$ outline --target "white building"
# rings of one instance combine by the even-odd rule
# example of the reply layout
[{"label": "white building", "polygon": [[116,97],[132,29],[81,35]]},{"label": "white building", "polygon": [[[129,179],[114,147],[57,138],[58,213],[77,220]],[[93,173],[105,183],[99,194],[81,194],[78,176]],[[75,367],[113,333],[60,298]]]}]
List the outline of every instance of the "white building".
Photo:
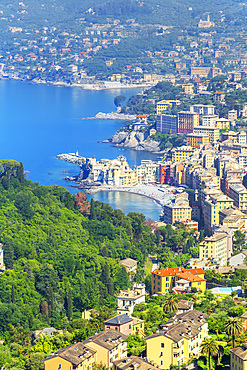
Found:
[{"label": "white building", "polygon": [[126,313],[131,315],[133,313],[134,307],[137,304],[141,303],[145,303],[145,284],[137,284],[135,283],[132,290],[121,290],[117,298],[117,310],[118,314],[122,314]]}]

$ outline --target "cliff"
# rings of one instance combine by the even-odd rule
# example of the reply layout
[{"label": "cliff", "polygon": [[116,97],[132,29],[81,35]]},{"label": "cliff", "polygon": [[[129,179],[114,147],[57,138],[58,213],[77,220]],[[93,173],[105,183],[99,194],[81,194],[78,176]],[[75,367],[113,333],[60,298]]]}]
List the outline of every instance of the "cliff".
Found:
[{"label": "cliff", "polygon": [[136,130],[133,130],[129,131],[119,131],[109,138],[108,141],[109,142],[118,147],[127,148],[140,151],[147,151],[155,153],[160,153],[161,151],[159,147],[160,143],[151,139],[147,132],[144,132]]}]

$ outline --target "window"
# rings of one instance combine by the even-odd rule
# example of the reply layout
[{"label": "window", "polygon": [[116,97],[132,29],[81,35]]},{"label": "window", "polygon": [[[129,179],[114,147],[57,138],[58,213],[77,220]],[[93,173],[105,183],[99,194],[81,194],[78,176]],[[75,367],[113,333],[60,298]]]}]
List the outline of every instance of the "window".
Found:
[{"label": "window", "polygon": [[161,358],[163,356],[163,352],[161,352],[160,355]]},{"label": "window", "polygon": [[166,287],[169,287],[169,283],[166,283]]},{"label": "window", "polygon": [[129,329],[131,329],[131,324],[129,324]]},{"label": "window", "polygon": [[115,328],[116,332],[118,329],[116,326]]},{"label": "window", "polygon": [[59,364],[58,369],[62,369],[62,364]]},{"label": "window", "polygon": [[161,348],[164,348],[164,343],[161,343]]},{"label": "window", "polygon": [[163,361],[161,359],[161,365],[163,365]]}]

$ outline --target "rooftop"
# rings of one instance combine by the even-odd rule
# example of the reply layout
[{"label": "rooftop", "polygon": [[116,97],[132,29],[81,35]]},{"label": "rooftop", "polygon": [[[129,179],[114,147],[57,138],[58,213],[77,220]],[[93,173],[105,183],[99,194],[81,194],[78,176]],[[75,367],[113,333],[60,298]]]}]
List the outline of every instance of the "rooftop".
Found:
[{"label": "rooftop", "polygon": [[133,319],[126,314],[120,314],[122,315],[118,315],[104,322],[105,324],[109,324],[120,325],[133,321]]},{"label": "rooftop", "polygon": [[74,365],[78,365],[86,359],[90,357],[96,353],[96,351],[84,345],[83,343],[79,342],[63,348],[57,351],[52,355],[46,358],[44,361],[46,361],[56,357],[60,357],[70,362]]},{"label": "rooftop", "polygon": [[89,345],[90,347],[90,343],[93,342],[96,344],[109,350],[111,350],[116,347],[122,342],[128,338],[128,336],[121,333],[115,330],[111,329],[104,331],[96,334],[90,337],[83,342],[84,345]]},{"label": "rooftop", "polygon": [[120,360],[113,361],[113,364],[118,368],[124,370],[130,370],[137,369],[142,370],[157,369],[157,367],[153,365],[141,358],[135,356],[131,356]]}]

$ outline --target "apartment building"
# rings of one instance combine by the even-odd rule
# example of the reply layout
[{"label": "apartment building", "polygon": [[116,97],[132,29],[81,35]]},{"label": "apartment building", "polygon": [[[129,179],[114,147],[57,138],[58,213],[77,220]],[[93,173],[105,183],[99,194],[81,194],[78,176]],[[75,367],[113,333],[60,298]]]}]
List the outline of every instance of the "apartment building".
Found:
[{"label": "apartment building", "polygon": [[157,370],[157,366],[152,365],[151,363],[144,359],[136,356],[129,356],[131,357],[122,358],[124,359],[114,361],[113,364],[113,369],[116,370]]},{"label": "apartment building", "polygon": [[206,237],[205,240],[200,243],[199,248],[199,259],[202,260],[210,260],[214,259],[219,262],[221,266],[226,266],[227,262],[228,249],[227,246],[227,235],[223,233],[219,233],[209,237]]},{"label": "apartment building", "polygon": [[172,162],[176,162],[185,161],[194,153],[194,149],[190,147],[186,146],[182,146],[180,147],[174,148],[171,150]]},{"label": "apartment building", "polygon": [[222,193],[220,195],[216,196],[212,196],[206,199],[205,199],[203,207],[204,225],[206,231],[211,234],[212,233],[213,225],[218,225],[219,223],[219,212],[223,209],[229,208],[233,206],[233,199],[232,199]]},{"label": "apartment building", "polygon": [[247,209],[247,189],[241,184],[230,184],[228,190],[229,197],[233,198],[234,204],[240,211],[246,211]]},{"label": "apartment building", "polygon": [[200,104],[196,104],[191,106],[190,107],[190,112],[194,113],[198,113],[200,116],[209,115],[214,115],[215,113],[215,106],[213,105],[206,105]]},{"label": "apartment building", "polygon": [[192,133],[194,128],[195,127],[199,126],[199,114],[197,113],[192,113],[188,111],[182,111],[178,113],[178,133],[184,134],[187,133]]},{"label": "apartment building", "polygon": [[126,340],[128,336],[121,333],[121,332],[111,329],[101,332],[96,334],[86,339],[82,344],[97,352],[97,364],[101,364],[101,363],[107,367],[113,367],[113,361],[127,357],[127,345]]},{"label": "apartment building", "polygon": [[194,127],[193,133],[198,134],[205,134],[209,136],[209,142],[212,143],[213,143],[219,140],[219,129],[215,127],[205,126],[197,126],[199,127]]},{"label": "apartment building", "polygon": [[186,142],[187,146],[190,146],[195,148],[199,148],[204,145],[209,143],[209,136],[205,134],[200,134],[190,133],[192,134],[188,134],[186,138]]},{"label": "apartment building", "polygon": [[66,370],[76,369],[83,370],[92,370],[94,366],[97,362],[97,350],[94,349],[80,342],[79,342],[58,350],[58,351],[54,352],[48,357],[44,359],[44,369],[47,370],[61,369]]},{"label": "apartment building", "polygon": [[233,109],[234,110],[230,110],[228,113],[228,118],[232,124],[236,121],[234,120],[237,120],[238,116],[237,118],[237,111]]},{"label": "apartment building", "polygon": [[220,130],[225,129],[229,129],[230,127],[230,120],[228,119],[222,118],[220,118],[216,120],[216,127]]},{"label": "apartment building", "polygon": [[192,357],[199,357],[200,353],[200,347],[202,342],[208,335],[208,325],[206,321],[207,315],[195,310],[193,310],[188,312],[177,315],[173,318],[163,325],[163,329],[153,334],[146,338],[146,351],[148,360],[151,361],[162,369],[169,369],[173,366],[180,366],[188,361]]},{"label": "apartment building", "polygon": [[159,114],[161,115],[157,115],[156,130],[161,133],[166,134],[177,134],[178,130],[178,117],[175,115],[163,114]]},{"label": "apartment building", "polygon": [[230,370],[247,370],[247,343],[245,343],[240,347],[238,347],[230,349],[231,354],[230,365]]},{"label": "apartment building", "polygon": [[145,321],[140,319],[128,316],[128,314],[122,314],[114,317],[104,322],[105,328],[105,330],[112,329],[120,332],[128,336],[134,334],[144,337],[144,327]]},{"label": "apartment building", "polygon": [[158,102],[157,101],[156,108],[156,114],[159,115],[164,111],[170,110],[181,103],[180,102],[179,100],[163,100]]},{"label": "apartment building", "polygon": [[184,221],[191,220],[191,208],[189,205],[188,195],[187,193],[184,193],[177,195],[175,199],[164,205],[164,219],[163,219],[166,224],[170,224],[172,225],[176,223],[174,222],[180,221]]},{"label": "apartment building", "polygon": [[158,179],[158,172],[159,164],[154,162],[150,160],[142,160],[140,165],[136,167],[136,175],[138,184],[150,184],[155,183]]},{"label": "apartment building", "polygon": [[145,284],[137,284],[135,283],[132,290],[121,290],[118,296],[117,297],[117,311],[119,315],[122,314],[132,314],[134,310],[134,306],[137,304],[141,303],[145,303]]},{"label": "apartment building", "polygon": [[216,122],[219,118],[219,116],[214,114],[215,115],[204,115],[202,118],[202,126],[215,127],[216,127]]},{"label": "apartment building", "polygon": [[189,288],[185,291],[189,292],[193,287],[200,291],[204,292],[206,288],[206,281],[204,278],[204,272],[201,268],[197,269],[185,269],[182,267],[177,267],[173,268],[169,268],[158,270],[152,272],[152,294],[161,294],[170,293],[174,291],[174,289],[180,291],[179,286],[181,279],[187,284],[189,284]]}]

